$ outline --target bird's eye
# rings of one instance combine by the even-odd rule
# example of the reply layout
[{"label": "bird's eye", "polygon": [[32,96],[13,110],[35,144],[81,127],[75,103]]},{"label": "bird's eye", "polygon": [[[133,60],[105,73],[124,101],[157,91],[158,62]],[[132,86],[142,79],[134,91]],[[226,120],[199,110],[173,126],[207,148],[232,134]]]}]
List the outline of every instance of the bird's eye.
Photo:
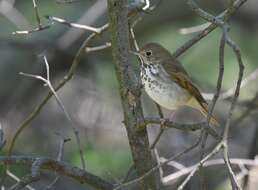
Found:
[{"label": "bird's eye", "polygon": [[152,55],[152,51],[148,50],[150,51],[146,51],[145,55],[146,53],[146,56],[151,56]]}]

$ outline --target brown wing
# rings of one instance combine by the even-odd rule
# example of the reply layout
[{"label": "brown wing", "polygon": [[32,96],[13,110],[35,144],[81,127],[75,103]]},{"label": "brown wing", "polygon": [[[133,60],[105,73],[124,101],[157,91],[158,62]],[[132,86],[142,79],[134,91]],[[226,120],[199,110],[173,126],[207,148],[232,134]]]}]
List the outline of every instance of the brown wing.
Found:
[{"label": "brown wing", "polygon": [[201,94],[197,87],[194,84],[191,80],[188,74],[181,64],[178,61],[174,60],[173,59],[173,64],[170,60],[170,62],[165,62],[162,64],[164,68],[170,76],[171,80],[175,81],[175,82],[183,88],[187,90],[192,96],[194,96],[199,103],[205,111],[208,111],[208,104]]}]

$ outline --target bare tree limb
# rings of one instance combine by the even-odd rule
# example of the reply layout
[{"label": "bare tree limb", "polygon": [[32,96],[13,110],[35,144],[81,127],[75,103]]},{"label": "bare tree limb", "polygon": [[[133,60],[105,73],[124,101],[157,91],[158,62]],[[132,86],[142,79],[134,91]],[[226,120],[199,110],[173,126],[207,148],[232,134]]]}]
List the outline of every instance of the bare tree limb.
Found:
[{"label": "bare tree limb", "polygon": [[52,85],[51,81],[50,80],[50,74],[49,65],[46,56],[44,56],[44,61],[46,68],[46,78],[43,77],[38,75],[29,74],[20,72],[20,74],[25,76],[37,79],[43,82],[46,87],[47,85],[53,94],[56,100],[58,105],[61,109],[70,123],[71,123],[71,127],[75,136],[78,149],[80,156],[82,167],[84,170],[85,168],[85,162],[84,155],[82,150],[81,143],[78,130],[77,129],[70,115],[66,109],[60,98]]},{"label": "bare tree limb", "polygon": [[91,47],[87,47],[85,48],[85,52],[89,53],[90,52],[103,50],[108,48],[111,47],[111,43],[110,42],[106,42],[105,44],[99,46]]},{"label": "bare tree limb", "polygon": [[179,29],[179,33],[183,35],[190,34],[203,31],[204,30],[211,24],[207,22],[207,23],[202,24],[195,26],[183,28]]},{"label": "bare tree limb", "polygon": [[[174,57],[178,57],[190,48],[195,44],[200,41],[200,40],[206,36],[216,28],[219,26],[213,23],[211,25],[204,30],[203,31],[199,33],[194,37],[190,40],[185,43],[176,50],[173,54]],[[225,11],[218,16],[221,20],[226,21],[228,20],[233,13],[247,1],[248,0],[236,0],[233,5],[233,7],[229,10],[231,11],[227,10]]]},{"label": "bare tree limb", "polygon": [[44,16],[52,22],[56,22],[60,23],[64,25],[66,25],[70,27],[81,29],[92,32],[100,34],[102,31],[102,27],[99,28],[85,25],[76,23],[72,23],[65,20],[61,18],[52,16]]},{"label": "bare tree limb", "polygon": [[[13,179],[18,182],[22,180],[19,178],[11,172],[12,171],[7,170],[7,175]],[[31,185],[26,185],[25,187],[30,190],[36,190],[36,189],[30,186]]]},{"label": "bare tree limb", "polygon": [[[251,82],[257,79],[258,77],[258,68],[257,68],[249,74],[242,80],[241,87],[240,87],[241,89],[247,85]],[[235,87],[233,87],[229,89],[224,92],[221,93],[219,99],[222,100],[227,99],[233,96],[234,94]],[[205,99],[210,100],[212,99],[213,95],[212,93],[204,93],[201,95],[203,95]]]},{"label": "bare tree limb", "polygon": [[132,180],[122,184],[118,186],[111,190],[116,190],[123,189],[123,188],[134,184],[142,180],[151,175],[157,170],[161,167],[176,159],[177,159],[186,153],[192,150],[198,146],[201,140],[201,138],[197,138],[199,139],[192,145],[181,152],[171,157],[166,161],[162,163],[158,164],[152,168],[147,172],[143,175]]},{"label": "bare tree limb", "polygon": [[[65,143],[71,140],[70,138],[66,138],[61,135],[62,134],[57,133],[57,135],[59,135],[61,137],[59,147],[57,158],[57,161],[62,161],[64,156],[64,147]],[[54,180],[48,185],[47,186],[45,189],[45,190],[49,190],[50,189],[57,183],[60,178],[59,174],[58,176],[56,176]]]},{"label": "bare tree limb", "polygon": [[[126,127],[129,142],[131,149],[134,165],[138,176],[142,175],[152,168],[153,163],[152,162],[151,152],[149,148],[149,143],[147,131],[145,127],[139,130],[139,121],[143,119],[143,115],[140,98],[140,90],[138,87],[137,78],[131,65],[129,61],[129,29],[127,15],[128,15],[127,4],[127,0],[108,0],[108,7],[111,36],[112,52],[117,78],[119,85],[120,95],[122,100],[122,104],[124,113],[124,123]],[[144,179],[145,180],[140,180],[140,189],[146,190],[151,189],[156,189],[154,175],[151,175]]]},{"label": "bare tree limb", "polygon": [[228,154],[228,151],[227,140],[229,132],[231,119],[233,112],[237,102],[238,97],[240,92],[241,84],[243,76],[244,68],[239,47],[229,38],[226,39],[228,44],[233,50],[237,59],[238,64],[239,68],[239,71],[237,84],[232,102],[227,119],[223,135],[223,139],[226,143],[226,146],[224,146],[224,158],[226,162],[226,166],[227,166],[230,176],[232,187],[234,189],[242,189],[240,185],[237,182],[236,177],[233,172],[230,162]]},{"label": "bare tree limb", "polygon": [[[225,163],[227,167],[231,183],[232,189],[237,190],[241,189],[241,187],[238,183],[235,175],[232,169],[229,158],[228,151],[228,146],[227,139],[228,137],[231,118],[239,95],[243,74],[244,66],[242,62],[240,51],[237,45],[229,38],[228,33],[229,29],[227,25],[221,19],[210,14],[198,7],[194,0],[187,0],[188,4],[193,11],[202,18],[216,25],[220,26],[223,30],[223,35],[221,40],[220,51],[220,71],[217,83],[217,91],[213,99],[212,109],[209,112],[208,118],[208,122],[216,102],[219,96],[222,80],[224,68],[224,49],[225,43],[232,48],[236,56],[238,62],[239,68],[239,72],[237,84],[232,102],[228,115],[225,127],[223,134],[223,139],[218,145],[212,152],[219,147],[218,151],[222,148],[224,157]],[[179,186],[179,189],[182,189],[184,186],[191,178],[196,171],[192,171],[188,176],[184,182]],[[234,3],[232,0],[229,7],[226,11],[231,13],[234,9]],[[200,164],[198,168],[204,164],[200,160],[199,164]]]},{"label": "bare tree limb", "polygon": [[212,128],[211,127],[207,127],[207,122],[196,123],[192,124],[185,124],[177,123],[173,121],[171,121],[167,119],[163,119],[151,117],[146,117],[143,123],[147,124],[162,124],[166,127],[171,128],[173,128],[184,131],[191,131],[200,130],[204,128],[206,129],[208,133],[218,140],[221,139],[220,135],[218,135],[216,131]]},{"label": "bare tree limb", "polygon": [[[178,179],[190,173],[196,166],[196,165],[185,167],[184,166],[179,168],[177,167],[181,165],[181,164],[177,162],[171,162],[167,164],[179,170],[175,172],[166,176],[162,178],[163,185],[168,185],[172,183],[173,183],[173,181]],[[232,158],[231,157],[230,162],[235,165],[253,166],[257,166],[258,164],[257,160],[246,159]],[[215,159],[211,160],[207,160],[203,165],[203,167],[208,167],[225,164],[225,163],[224,159]],[[161,163],[162,163],[168,160],[160,157]]]},{"label": "bare tree limb", "polygon": [[[80,61],[84,53],[84,50],[91,40],[95,38],[97,35],[98,34],[94,33],[89,36],[86,39],[82,44],[74,58],[71,66],[68,72],[55,88],[54,90],[57,92],[60,88],[64,86],[73,76]],[[51,98],[53,94],[54,93],[50,90],[46,97],[42,100],[42,101],[34,110],[22,123],[19,127],[11,141],[10,146],[8,149],[7,155],[11,155],[16,141],[18,137],[21,133],[35,117],[39,114],[41,110],[50,98]],[[106,24],[102,26],[102,32],[106,31],[108,28],[108,24]],[[3,177],[2,180],[4,179]]]},{"label": "bare tree limb", "polygon": [[110,183],[102,179],[101,178],[90,173],[77,167],[73,166],[61,161],[57,161],[50,158],[40,157],[18,156],[10,156],[6,157],[1,155],[0,159],[0,163],[6,165],[26,165],[31,166],[31,175],[27,177],[23,178],[26,179],[20,182],[20,183],[13,187],[13,189],[16,189],[24,186],[35,180],[38,180],[40,175],[41,170],[47,170],[49,171],[58,173],[59,175],[66,176],[72,178],[80,183],[85,184],[91,185],[93,187],[97,189],[104,190],[109,190],[113,188],[114,186]]},{"label": "bare tree limb", "polygon": [[257,106],[255,105],[258,100],[258,91],[255,96],[249,101],[248,101],[244,104],[247,104],[247,107],[245,111],[235,120],[234,121],[232,125],[235,126],[239,125],[243,120],[251,114],[251,112],[255,110],[256,108],[257,110]]},{"label": "bare tree limb", "polygon": [[26,34],[24,35],[29,34],[35,32],[41,31],[46,29],[50,28],[50,25],[43,26],[41,22],[41,21],[38,8],[36,1],[37,0],[32,0],[33,7],[35,12],[36,22],[37,20],[37,27],[33,29],[29,30],[16,31],[11,34],[15,34],[13,35],[18,34]]},{"label": "bare tree limb", "polygon": [[222,143],[220,143],[206,156],[194,167],[190,173],[177,189],[179,190],[183,190],[183,189],[185,186],[190,180],[199,168],[210,158],[219,152],[220,148],[221,150]]},{"label": "bare tree limb", "polygon": [[[150,147],[150,149],[154,149],[156,145],[160,139],[165,130],[165,126],[163,122],[161,122],[160,125],[160,129],[158,134],[154,140]],[[156,103],[154,104],[156,105],[158,112],[159,116],[161,121],[163,121],[164,117],[161,107]]]},{"label": "bare tree limb", "polygon": [[4,138],[4,134],[1,122],[0,123],[0,152],[1,150],[4,146],[6,144],[6,140]]}]

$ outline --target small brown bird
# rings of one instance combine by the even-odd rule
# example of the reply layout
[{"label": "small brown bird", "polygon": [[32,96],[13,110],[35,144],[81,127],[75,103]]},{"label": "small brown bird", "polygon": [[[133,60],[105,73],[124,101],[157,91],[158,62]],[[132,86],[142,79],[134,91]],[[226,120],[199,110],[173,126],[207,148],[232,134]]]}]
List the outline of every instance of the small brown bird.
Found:
[{"label": "small brown bird", "polygon": [[[208,104],[203,97],[198,89],[195,85],[191,80],[188,74],[181,64],[170,54],[170,52],[160,45],[155,43],[149,43],[142,48],[139,52],[135,53],[137,55],[141,58],[142,62],[141,67],[141,80],[145,90],[150,97],[152,99],[161,106],[170,110],[175,110],[183,106],[189,106],[200,111],[207,118],[208,110]],[[211,124],[218,125],[218,123],[214,117],[212,116],[210,120]]]}]

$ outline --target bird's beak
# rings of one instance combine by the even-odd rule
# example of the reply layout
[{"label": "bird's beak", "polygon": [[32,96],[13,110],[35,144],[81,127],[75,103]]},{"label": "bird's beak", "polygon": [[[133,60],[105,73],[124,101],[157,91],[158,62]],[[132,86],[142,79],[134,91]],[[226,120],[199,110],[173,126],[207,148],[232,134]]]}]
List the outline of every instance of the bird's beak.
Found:
[{"label": "bird's beak", "polygon": [[142,63],[143,61],[143,57],[141,53],[140,52],[136,52],[131,50],[129,52],[137,56],[140,61],[139,63]]},{"label": "bird's beak", "polygon": [[141,57],[141,54],[138,52],[137,52],[130,50],[129,52],[139,57]]}]

